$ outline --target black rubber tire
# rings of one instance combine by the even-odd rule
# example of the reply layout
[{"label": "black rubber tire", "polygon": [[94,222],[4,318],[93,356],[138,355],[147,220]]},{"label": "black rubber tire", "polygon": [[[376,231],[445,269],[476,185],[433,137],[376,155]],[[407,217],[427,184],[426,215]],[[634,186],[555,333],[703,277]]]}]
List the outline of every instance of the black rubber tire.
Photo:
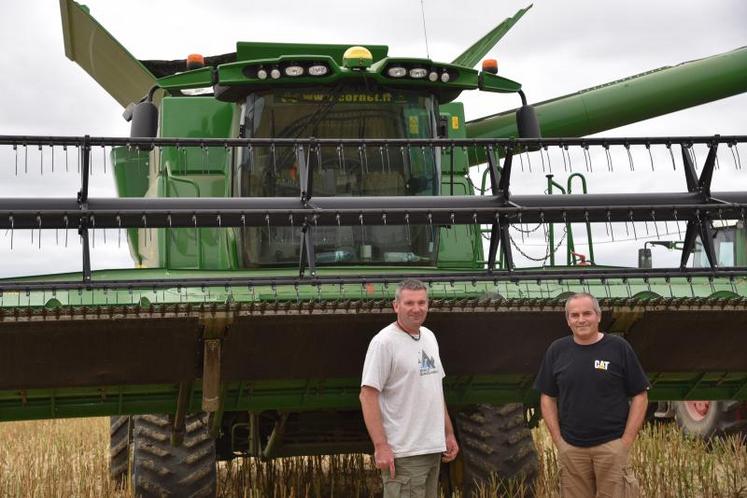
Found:
[{"label": "black rubber tire", "polygon": [[716,436],[741,433],[747,433],[747,419],[742,419],[737,415],[744,402],[740,401],[726,400],[724,401],[711,401],[708,412],[702,420],[693,419],[682,401],[674,401],[675,419],[678,425],[685,433],[706,439]]},{"label": "black rubber tire", "polygon": [[133,455],[132,476],[134,495],[142,498],[159,497],[182,497],[187,498],[214,497],[216,493],[216,461],[215,440],[209,435],[208,418],[206,414],[187,415],[183,445],[176,447],[171,445],[171,426],[168,415],[146,415],[133,417]]},{"label": "black rubber tire", "polygon": [[467,411],[458,413],[455,419],[456,430],[461,453],[464,496],[472,496],[478,483],[490,483],[492,475],[502,480],[523,479],[527,487],[531,488],[538,471],[538,459],[531,433],[525,421],[523,404],[513,403],[499,406],[481,404]]},{"label": "black rubber tire", "polygon": [[131,417],[127,416],[110,416],[110,478],[122,486],[126,481],[129,471],[130,428]]}]

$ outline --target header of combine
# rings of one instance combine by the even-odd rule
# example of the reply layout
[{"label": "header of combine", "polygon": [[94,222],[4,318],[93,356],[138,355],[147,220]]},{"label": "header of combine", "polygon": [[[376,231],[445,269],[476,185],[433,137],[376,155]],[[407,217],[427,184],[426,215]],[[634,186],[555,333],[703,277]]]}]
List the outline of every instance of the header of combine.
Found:
[{"label": "header of combine", "polygon": [[[75,150],[80,158],[80,190],[62,198],[0,198],[0,230],[63,231],[81,235],[82,272],[0,280],[0,415],[8,418],[117,413],[168,413],[204,409],[210,411],[357,409],[357,378],[368,337],[386,320],[394,282],[411,275],[431,283],[432,318],[449,370],[448,401],[461,404],[533,399],[528,387],[546,343],[567,332],[562,322],[562,295],[588,289],[603,298],[606,330],[627,334],[655,379],[652,397],[747,397],[747,353],[725,359],[719,352],[733,339],[729,328],[744,323],[747,308],[744,263],[719,264],[713,221],[745,224],[747,197],[744,189],[720,192],[710,188],[719,166],[740,169],[746,137],[572,138],[746,91],[747,48],[652,72],[539,104],[465,123],[463,109],[454,99],[466,89],[521,94],[521,84],[474,66],[527,9],[508,19],[450,63],[388,56],[386,46],[238,43],[236,52],[194,61],[139,61],[129,54],[76,2],[61,0],[66,52],[123,105],[132,124],[131,138],[0,136],[0,144],[24,166],[30,146],[53,158]],[[571,234],[573,224],[608,230],[658,229],[668,223],[681,233],[683,252],[676,268],[617,268],[592,258],[590,265],[518,267],[513,259],[518,239],[533,230],[555,251],[554,227]],[[657,193],[534,195],[513,193],[510,187],[522,170],[554,174],[576,174],[613,166],[613,153],[622,153],[624,169],[637,167],[634,157],[646,157],[646,168],[663,164],[684,186]],[[125,234],[138,270],[92,270],[90,255],[98,232],[115,229]],[[92,165],[100,150],[109,151],[119,198],[91,198],[88,188]],[[485,189],[473,187],[469,167],[485,162]],[[661,357],[673,337],[689,339],[676,358]],[[714,330],[706,347],[691,329],[706,322]],[[21,352],[47,348],[34,358],[42,367],[30,372]],[[687,263],[697,249],[707,263],[694,269]],[[325,386],[309,397],[310,385]]]}]

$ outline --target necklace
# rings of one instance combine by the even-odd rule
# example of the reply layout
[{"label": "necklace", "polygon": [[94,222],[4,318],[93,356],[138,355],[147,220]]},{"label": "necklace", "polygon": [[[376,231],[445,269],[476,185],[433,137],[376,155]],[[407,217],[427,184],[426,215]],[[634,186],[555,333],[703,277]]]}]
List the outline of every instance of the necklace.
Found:
[{"label": "necklace", "polygon": [[419,330],[417,336],[408,332],[396,322],[397,327],[404,333],[414,341],[419,341],[421,337],[420,331]]}]

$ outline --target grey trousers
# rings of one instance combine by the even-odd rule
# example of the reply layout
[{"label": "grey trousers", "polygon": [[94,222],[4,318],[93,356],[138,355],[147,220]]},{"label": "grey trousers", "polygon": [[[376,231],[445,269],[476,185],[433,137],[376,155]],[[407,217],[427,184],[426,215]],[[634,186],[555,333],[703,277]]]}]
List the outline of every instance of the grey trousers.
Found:
[{"label": "grey trousers", "polygon": [[388,468],[382,471],[382,475],[384,487],[384,498],[438,498],[438,479],[441,454],[433,454],[419,455],[401,458],[395,458],[395,477],[391,478]]}]

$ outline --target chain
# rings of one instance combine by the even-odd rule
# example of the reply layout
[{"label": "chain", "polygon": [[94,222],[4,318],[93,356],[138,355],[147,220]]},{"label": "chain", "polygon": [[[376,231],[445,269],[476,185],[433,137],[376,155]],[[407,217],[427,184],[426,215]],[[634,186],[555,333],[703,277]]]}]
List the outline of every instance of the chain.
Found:
[{"label": "chain", "polygon": [[[549,257],[551,253],[551,251],[548,249],[544,257],[540,258],[531,257],[522,250],[512,237],[509,236],[512,246],[523,256],[531,261],[540,262],[544,264]],[[556,252],[560,247],[563,243],[566,237],[567,233],[567,229],[563,228],[563,233],[558,243],[552,250],[552,253]]]}]

